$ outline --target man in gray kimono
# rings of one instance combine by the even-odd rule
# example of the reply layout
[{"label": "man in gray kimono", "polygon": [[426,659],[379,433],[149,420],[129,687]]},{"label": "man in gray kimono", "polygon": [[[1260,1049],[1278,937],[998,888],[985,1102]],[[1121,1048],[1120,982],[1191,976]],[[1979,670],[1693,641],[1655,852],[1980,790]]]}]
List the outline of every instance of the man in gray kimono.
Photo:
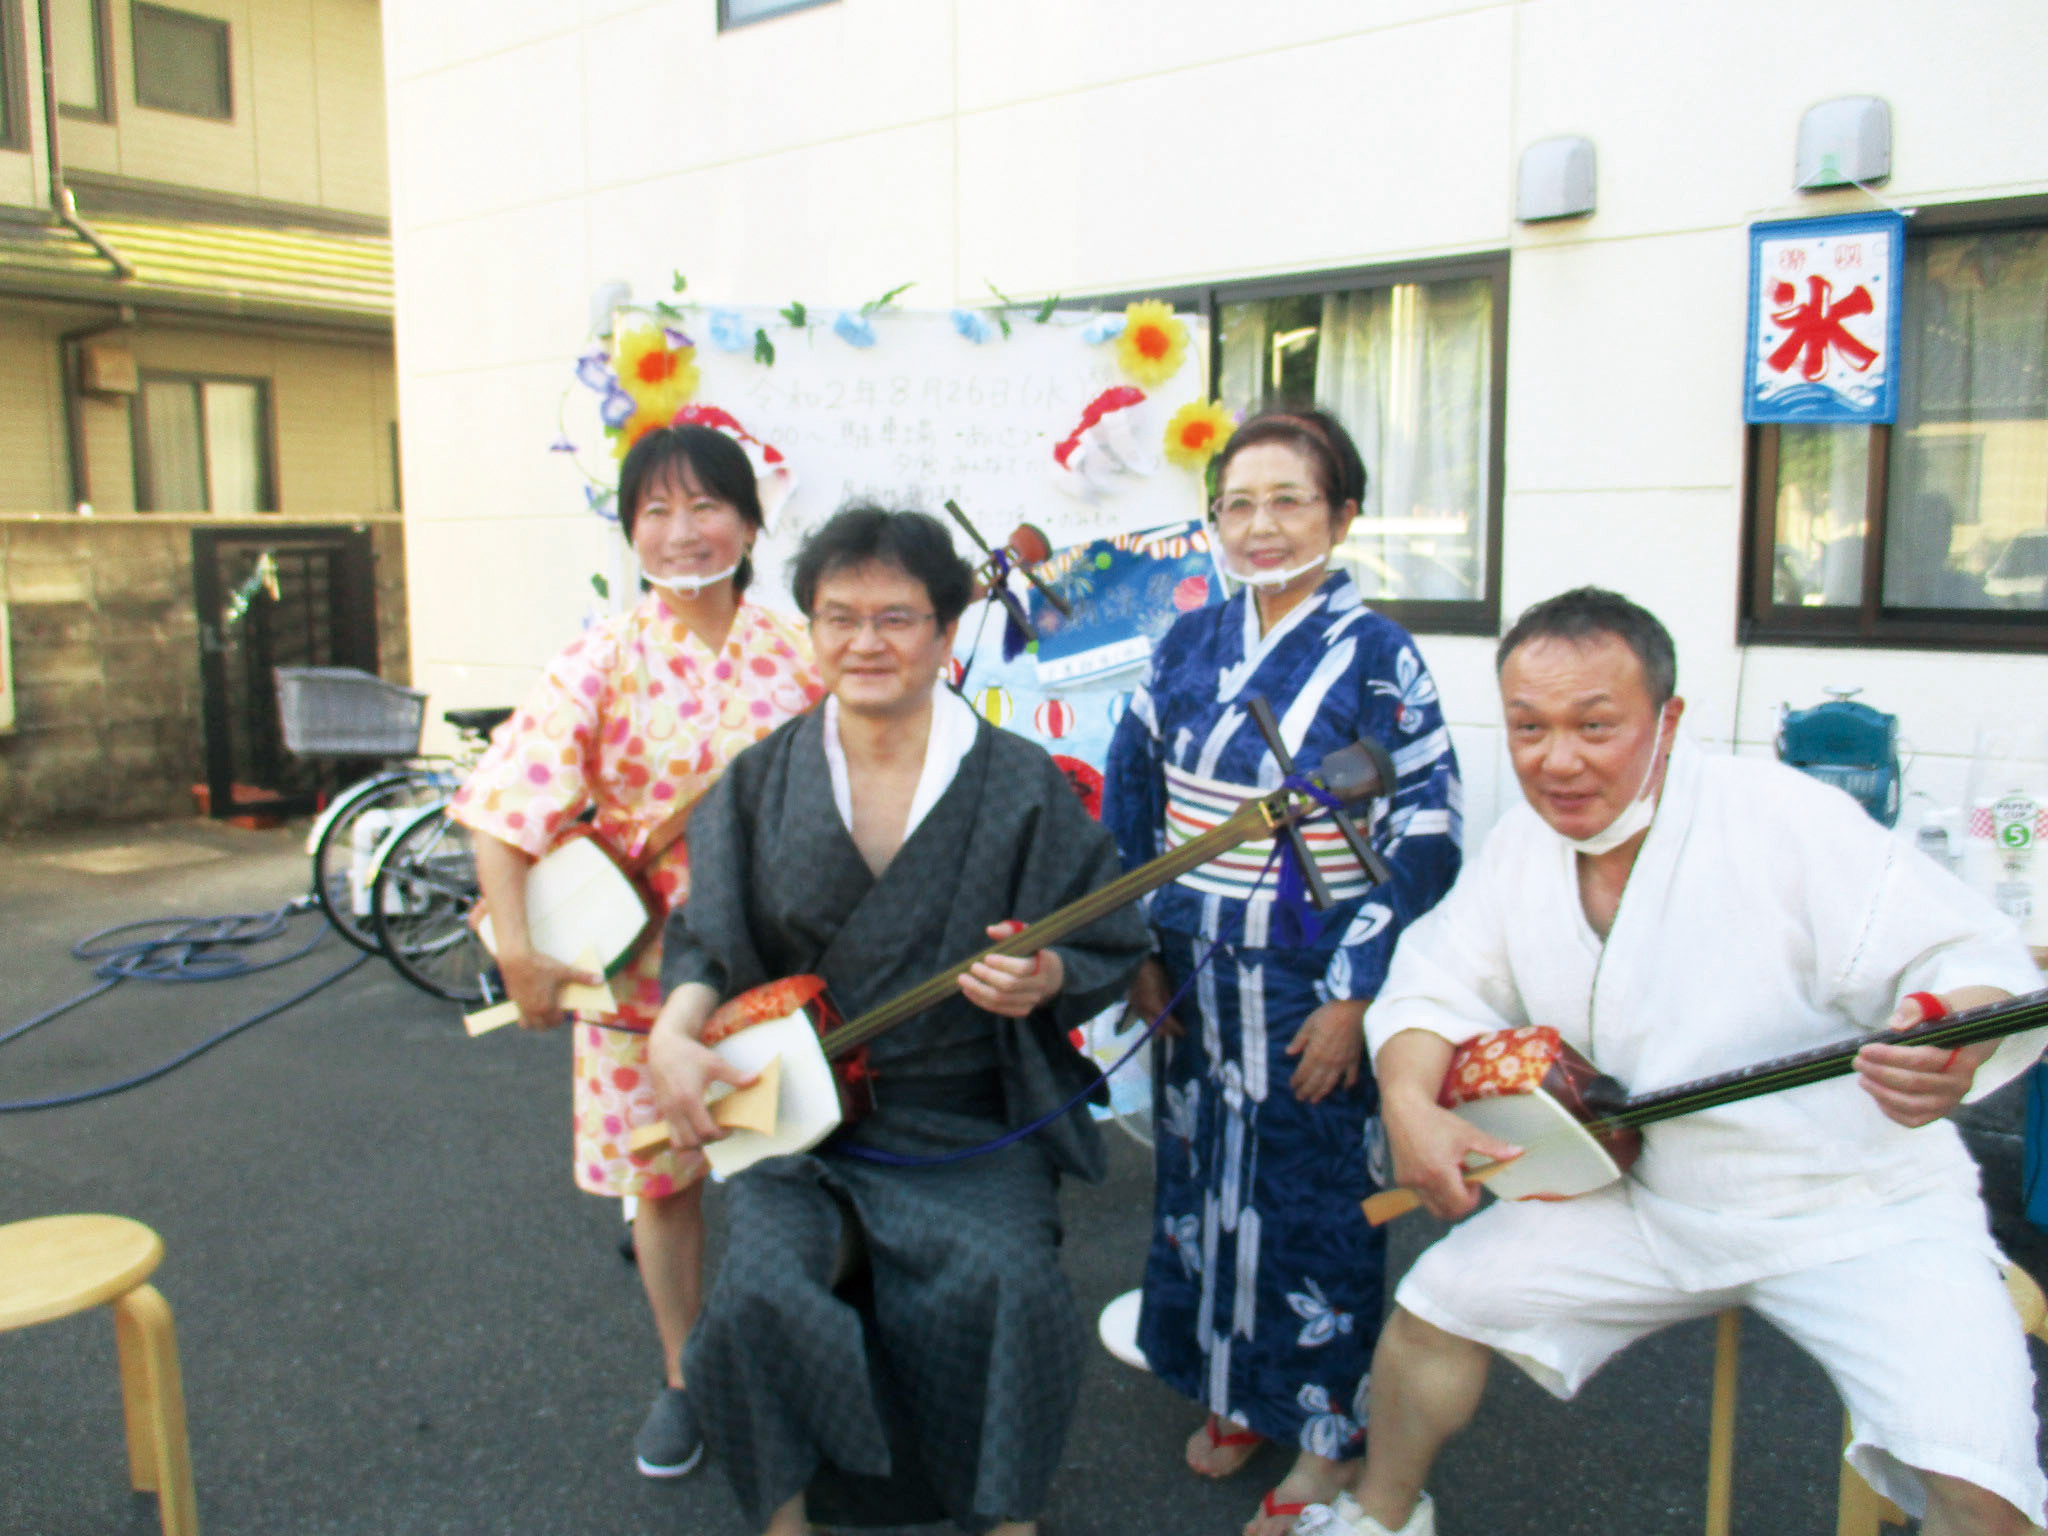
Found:
[{"label": "man in gray kimono", "polygon": [[[685,1357],[693,1411],[752,1524],[774,1536],[800,1536],[812,1516],[852,1525],[952,1520],[968,1531],[1033,1532],[1077,1395],[1085,1331],[1057,1260],[1059,1175],[1102,1176],[1103,1151],[1087,1114],[1067,1114],[999,1148],[947,1162],[1027,1126],[1085,1091],[1092,1071],[1068,1041],[1068,1029],[1119,998],[1148,943],[1139,915],[1124,908],[1028,958],[990,957],[963,975],[955,996],[872,1043],[874,1113],[813,1153],[759,1162],[728,1184],[728,1250]],[[984,723],[951,692],[938,688],[972,578],[935,519],[863,508],[842,512],[808,538],[794,570],[795,597],[810,619],[827,701],[741,754],[696,811],[689,831],[692,895],[664,933],[665,1004],[650,1043],[658,1103],[682,1146],[721,1136],[704,1105],[708,1085],[741,1078],[696,1038],[718,1001],[783,975],[821,974],[840,1013],[850,1019],[1116,877],[1116,850],[1041,749]],[[866,1279],[833,1289],[843,1226],[865,1246]]]}]

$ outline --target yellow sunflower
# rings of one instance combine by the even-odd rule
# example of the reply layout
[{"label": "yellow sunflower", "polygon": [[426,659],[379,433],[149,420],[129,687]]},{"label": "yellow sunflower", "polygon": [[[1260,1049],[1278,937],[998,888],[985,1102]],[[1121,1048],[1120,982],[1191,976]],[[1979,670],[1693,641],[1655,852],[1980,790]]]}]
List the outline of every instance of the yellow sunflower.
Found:
[{"label": "yellow sunflower", "polygon": [[620,386],[632,396],[638,408],[636,415],[657,414],[664,425],[695,395],[700,373],[694,362],[694,347],[687,344],[672,347],[662,328],[642,326],[622,333],[616,343],[614,365]]},{"label": "yellow sunflower", "polygon": [[1178,372],[1185,358],[1188,341],[1187,329],[1166,303],[1156,300],[1133,301],[1125,311],[1126,322],[1117,344],[1119,364],[1125,374],[1146,387],[1157,387]]},{"label": "yellow sunflower", "polygon": [[1194,401],[1184,405],[1173,414],[1166,427],[1164,453],[1168,461],[1185,468],[1200,471],[1220,449],[1236,425],[1235,417],[1218,402]]},{"label": "yellow sunflower", "polygon": [[621,427],[610,432],[615,458],[622,460],[635,444],[649,431],[670,425],[673,418],[673,412],[664,410],[651,410],[641,407]]}]

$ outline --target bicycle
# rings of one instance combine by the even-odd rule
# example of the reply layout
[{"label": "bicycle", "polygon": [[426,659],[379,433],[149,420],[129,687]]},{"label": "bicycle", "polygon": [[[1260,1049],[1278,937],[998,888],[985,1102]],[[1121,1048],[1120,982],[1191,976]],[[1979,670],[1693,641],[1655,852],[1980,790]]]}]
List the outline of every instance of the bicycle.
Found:
[{"label": "bicycle", "polygon": [[480,897],[471,831],[451,815],[446,801],[417,808],[396,824],[377,850],[370,876],[370,923],[387,958],[407,981],[432,995],[465,1004],[494,1002],[501,992],[494,959],[471,924],[472,913]]}]

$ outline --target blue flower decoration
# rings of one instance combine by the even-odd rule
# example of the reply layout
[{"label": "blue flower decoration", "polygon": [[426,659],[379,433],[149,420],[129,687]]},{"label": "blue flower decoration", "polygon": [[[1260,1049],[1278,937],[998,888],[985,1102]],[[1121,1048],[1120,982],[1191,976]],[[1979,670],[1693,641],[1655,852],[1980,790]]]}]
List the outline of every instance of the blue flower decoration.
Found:
[{"label": "blue flower decoration", "polygon": [[752,334],[740,312],[728,310],[713,310],[709,316],[710,337],[714,345],[724,352],[735,353],[748,350],[753,344]]},{"label": "blue flower decoration", "polygon": [[608,384],[604,398],[600,406],[601,419],[606,427],[615,430],[623,427],[633,416],[637,408],[636,403],[630,394],[614,382]]},{"label": "blue flower decoration", "polygon": [[834,332],[846,343],[857,348],[870,348],[876,345],[877,339],[873,328],[867,317],[851,311],[842,311],[835,320],[833,326]]},{"label": "blue flower decoration", "polygon": [[979,311],[955,308],[951,313],[952,323],[957,333],[968,341],[978,344],[987,344],[994,336],[994,327],[985,315]]},{"label": "blue flower decoration", "polygon": [[551,444],[549,449],[550,453],[562,453],[573,454],[576,450],[575,445],[564,435],[559,434]]},{"label": "blue flower decoration", "polygon": [[1092,344],[1098,344],[1120,337],[1125,328],[1126,318],[1123,313],[1102,314],[1090,321],[1082,333],[1083,341]]},{"label": "blue flower decoration", "polygon": [[667,344],[671,349],[694,348],[694,343],[685,333],[673,326],[664,326],[663,333]]},{"label": "blue flower decoration", "polygon": [[609,359],[605,351],[598,349],[585,354],[577,360],[576,377],[584,386],[602,394],[613,385],[613,377]]},{"label": "blue flower decoration", "polygon": [[606,521],[617,522],[618,518],[615,495],[612,491],[591,485],[583,487],[588,509]]}]

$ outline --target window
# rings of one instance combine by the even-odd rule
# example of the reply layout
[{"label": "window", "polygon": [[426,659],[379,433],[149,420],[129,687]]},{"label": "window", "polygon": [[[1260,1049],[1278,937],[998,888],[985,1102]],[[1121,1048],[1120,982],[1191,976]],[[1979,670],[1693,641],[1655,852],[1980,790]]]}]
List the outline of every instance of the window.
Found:
[{"label": "window", "polygon": [[29,146],[27,127],[27,104],[24,37],[20,10],[16,0],[0,0],[0,149],[26,150]]},{"label": "window", "polygon": [[828,0],[718,0],[718,26],[721,31],[825,3]]},{"label": "window", "polygon": [[1743,617],[1745,639],[2048,650],[2048,224],[1989,220],[1963,225],[1952,210],[1927,210],[1909,228],[1903,296],[1898,421],[1892,426],[1771,426],[1751,428],[1748,562]]},{"label": "window", "polygon": [[111,120],[112,87],[107,42],[110,25],[107,0],[47,0],[52,37],[52,57],[58,105],[66,115],[101,121]]},{"label": "window", "polygon": [[1339,555],[1373,605],[1414,631],[1492,634],[1498,627],[1507,275],[1505,256],[1403,269],[1369,269],[1166,295],[1181,307],[1207,310],[1212,324],[1213,376],[1221,402],[1241,415],[1269,406],[1322,405],[1335,414],[1355,439],[1369,474],[1366,500]]},{"label": "window", "polygon": [[136,432],[139,499],[146,510],[242,513],[275,510],[269,474],[269,423],[266,385],[258,380],[206,379],[152,375],[143,380]]},{"label": "window", "polygon": [[136,97],[141,106],[226,121],[232,118],[229,25],[223,20],[138,2],[131,6]]}]

